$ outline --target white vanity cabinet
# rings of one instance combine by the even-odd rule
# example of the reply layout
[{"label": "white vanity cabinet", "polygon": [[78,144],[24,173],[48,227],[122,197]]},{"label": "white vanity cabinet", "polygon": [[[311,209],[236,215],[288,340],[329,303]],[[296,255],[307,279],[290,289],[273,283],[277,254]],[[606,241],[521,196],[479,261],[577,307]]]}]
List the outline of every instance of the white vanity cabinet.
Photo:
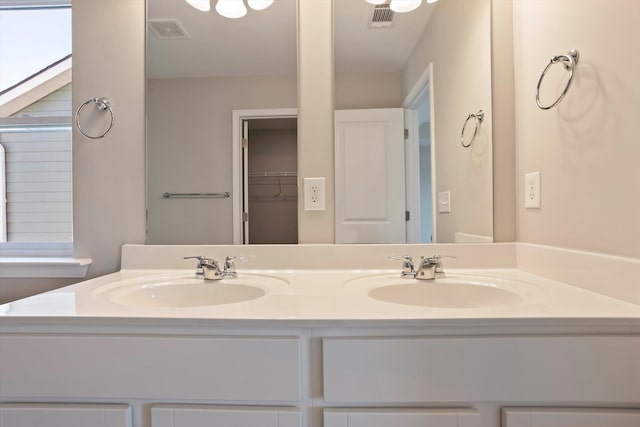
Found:
[{"label": "white vanity cabinet", "polygon": [[502,427],[616,427],[636,427],[640,426],[640,410],[616,409],[555,408],[503,408],[502,413]]},{"label": "white vanity cabinet", "polygon": [[425,404],[431,405],[454,402],[602,402],[640,402],[638,369],[640,358],[640,337],[592,336],[506,336],[349,337],[323,338],[323,386],[324,400],[329,405],[354,405],[383,403],[388,405]]},{"label": "white vanity cabinet", "polygon": [[254,427],[302,427],[301,412],[294,408],[263,408],[239,406],[233,407],[198,405],[154,405],[151,410],[151,427],[226,427],[231,426]]},{"label": "white vanity cabinet", "polygon": [[[450,328],[380,326],[366,327],[276,326],[253,323],[246,326],[193,322],[185,324],[100,328],[92,325],[18,327],[0,334],[0,412],[0,427],[461,427],[523,427],[640,427],[640,370],[640,336],[632,334],[522,335],[490,333],[484,335]],[[542,407],[591,407],[595,409],[552,411],[521,408],[534,405]],[[635,412],[596,409],[622,406],[634,408]],[[123,403],[115,407],[94,403]],[[109,411],[121,410],[119,418]],[[45,406],[30,402],[50,402]]]},{"label": "white vanity cabinet", "polygon": [[300,341],[298,336],[257,336],[123,335],[48,334],[0,335],[0,398],[21,399],[40,396],[52,399],[102,399],[110,397],[121,399],[141,399],[166,401],[259,402],[270,405],[291,405],[301,399],[301,370]]},{"label": "white vanity cabinet", "polygon": [[480,414],[476,411],[471,409],[324,409],[324,427],[450,427],[478,427],[482,426]]},{"label": "white vanity cabinet", "polygon": [[74,404],[0,404],[0,427],[132,427],[131,408],[127,405]]}]

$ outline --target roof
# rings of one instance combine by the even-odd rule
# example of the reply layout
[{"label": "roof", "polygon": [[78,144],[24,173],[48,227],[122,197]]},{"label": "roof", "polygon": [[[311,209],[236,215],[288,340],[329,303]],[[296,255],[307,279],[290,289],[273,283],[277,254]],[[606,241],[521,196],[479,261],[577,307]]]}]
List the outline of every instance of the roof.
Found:
[{"label": "roof", "polygon": [[71,82],[72,59],[72,55],[69,54],[26,78],[20,82],[0,92],[0,117],[8,117],[61,88]]}]

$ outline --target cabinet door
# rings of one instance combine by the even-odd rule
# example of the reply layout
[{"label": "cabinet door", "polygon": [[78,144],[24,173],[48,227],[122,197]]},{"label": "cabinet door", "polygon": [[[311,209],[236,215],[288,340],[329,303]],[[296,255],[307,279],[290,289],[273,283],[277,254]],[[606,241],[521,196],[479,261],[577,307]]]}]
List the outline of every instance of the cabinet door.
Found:
[{"label": "cabinet door", "polygon": [[324,427],[481,427],[481,421],[479,413],[471,409],[324,409]]},{"label": "cabinet door", "polygon": [[238,406],[232,407],[197,405],[156,405],[151,409],[152,427],[226,427],[230,426],[243,427],[301,427],[301,414],[299,410],[292,408],[267,408],[245,407]]},{"label": "cabinet door", "polygon": [[131,408],[127,405],[80,405],[58,404],[0,404],[0,426],[5,427],[132,427]]},{"label": "cabinet door", "polygon": [[559,408],[503,408],[502,415],[502,427],[509,427],[623,427],[636,427],[640,426],[640,410],[610,409],[601,409],[571,408],[567,409]]}]

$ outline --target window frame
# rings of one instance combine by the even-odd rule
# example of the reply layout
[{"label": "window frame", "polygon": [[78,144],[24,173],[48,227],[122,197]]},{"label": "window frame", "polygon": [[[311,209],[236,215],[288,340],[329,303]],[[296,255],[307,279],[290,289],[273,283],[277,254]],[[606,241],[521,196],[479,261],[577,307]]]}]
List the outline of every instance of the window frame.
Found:
[{"label": "window frame", "polygon": [[[74,244],[72,235],[72,242],[0,242],[0,278],[7,278],[84,278],[91,263],[91,259],[85,258],[74,258]],[[45,116],[43,117],[16,117],[0,118],[0,132],[2,128],[24,126],[28,127],[41,126],[69,126],[73,132],[72,116]],[[0,0],[0,10],[48,9],[71,8],[72,4],[71,0]],[[0,180],[1,186],[0,195],[4,210],[4,221],[6,225],[6,159],[2,159],[2,172]]]},{"label": "window frame", "polygon": [[[69,242],[12,242],[0,241],[0,277],[76,278],[82,278],[86,276],[87,269],[91,263],[91,259],[73,259],[73,240]],[[44,130],[44,128],[72,129],[72,121],[70,116],[49,116],[47,117],[22,117],[0,118],[0,134],[3,130],[21,128]],[[2,173],[0,179],[0,197],[3,202],[0,210],[3,224],[6,224],[6,166],[4,155],[4,147],[1,148],[0,158],[2,162],[0,169]],[[6,225],[2,229],[6,233]]]}]

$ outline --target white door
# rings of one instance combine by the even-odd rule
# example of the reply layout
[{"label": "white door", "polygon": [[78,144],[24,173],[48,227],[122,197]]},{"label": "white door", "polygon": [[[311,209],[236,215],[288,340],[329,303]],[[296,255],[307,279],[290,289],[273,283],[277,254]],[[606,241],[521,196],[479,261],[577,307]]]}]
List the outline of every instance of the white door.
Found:
[{"label": "white door", "polygon": [[343,110],[335,110],[335,198],[336,220],[336,243],[406,243],[405,222],[404,132],[402,108],[391,109]]}]

